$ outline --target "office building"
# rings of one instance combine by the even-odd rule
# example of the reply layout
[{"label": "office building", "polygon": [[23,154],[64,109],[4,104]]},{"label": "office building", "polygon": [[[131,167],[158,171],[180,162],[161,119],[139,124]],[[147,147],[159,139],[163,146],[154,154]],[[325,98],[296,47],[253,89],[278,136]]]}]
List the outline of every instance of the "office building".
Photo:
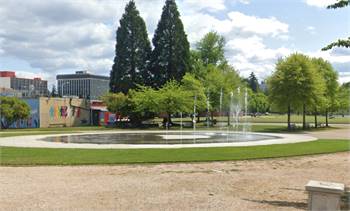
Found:
[{"label": "office building", "polygon": [[94,100],[98,99],[109,91],[109,81],[110,81],[109,77],[91,74],[86,71],[78,71],[74,74],[70,74],[58,75],[56,77],[58,85],[58,94],[61,96],[66,96],[71,97],[73,96],[81,98]]},{"label": "office building", "polygon": [[48,84],[46,80],[42,80],[41,78],[27,79],[29,78],[20,78],[16,77],[16,75],[14,71],[0,71],[0,88],[3,88],[15,90],[17,92],[21,93],[21,96],[26,97],[34,97],[47,96],[48,94]]}]

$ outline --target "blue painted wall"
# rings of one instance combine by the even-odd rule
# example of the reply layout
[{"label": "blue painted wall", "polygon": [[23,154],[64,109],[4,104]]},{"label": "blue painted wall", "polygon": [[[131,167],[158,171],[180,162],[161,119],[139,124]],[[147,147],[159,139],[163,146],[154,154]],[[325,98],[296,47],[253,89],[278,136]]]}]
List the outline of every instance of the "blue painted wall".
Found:
[{"label": "blue painted wall", "polygon": [[40,127],[40,123],[39,106],[39,99],[23,99],[30,107],[31,112],[30,115],[28,119],[20,120],[19,120],[11,125],[10,128],[38,128]]}]

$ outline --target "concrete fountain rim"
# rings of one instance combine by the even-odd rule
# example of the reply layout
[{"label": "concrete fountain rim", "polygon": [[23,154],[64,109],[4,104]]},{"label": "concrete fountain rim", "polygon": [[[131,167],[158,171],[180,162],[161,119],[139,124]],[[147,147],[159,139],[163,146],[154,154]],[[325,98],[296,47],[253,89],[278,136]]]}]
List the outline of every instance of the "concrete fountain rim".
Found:
[{"label": "concrete fountain rim", "polygon": [[[318,138],[302,134],[269,133],[261,133],[251,132],[249,134],[270,136],[273,138],[259,141],[245,142],[219,143],[191,144],[177,144],[173,145],[165,144],[91,144],[69,143],[49,142],[41,140],[41,139],[49,137],[87,135],[110,134],[137,133],[165,133],[165,130],[155,130],[151,131],[143,130],[129,130],[127,131],[94,131],[75,133],[54,134],[22,136],[8,137],[0,138],[0,146],[7,147],[43,148],[63,148],[86,149],[137,149],[160,148],[189,148],[212,147],[228,147],[251,146],[256,146],[278,144],[296,143],[314,141]],[[198,130],[199,133],[212,132],[219,132],[221,131],[202,130]],[[193,131],[187,130],[182,133],[190,133]],[[168,131],[171,132],[182,132],[180,131]],[[236,132],[228,132],[232,134]]]}]

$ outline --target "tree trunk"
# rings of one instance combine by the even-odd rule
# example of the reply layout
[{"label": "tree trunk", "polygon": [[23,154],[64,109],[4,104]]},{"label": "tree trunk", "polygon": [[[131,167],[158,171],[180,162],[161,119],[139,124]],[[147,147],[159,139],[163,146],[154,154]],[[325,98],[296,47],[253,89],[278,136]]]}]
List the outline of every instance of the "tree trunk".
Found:
[{"label": "tree trunk", "polygon": [[168,128],[171,124],[172,126],[171,116],[170,112],[169,114],[168,112],[167,118]]},{"label": "tree trunk", "polygon": [[303,107],[303,123],[302,127],[305,131],[306,127],[306,106],[304,102]]},{"label": "tree trunk", "polygon": [[289,104],[288,106],[288,117],[287,122],[288,126],[288,130],[291,130],[290,115],[291,117],[291,108]]},{"label": "tree trunk", "polygon": [[230,112],[227,112],[227,125],[230,126]]},{"label": "tree trunk", "polygon": [[326,114],[325,112],[326,118],[326,127],[330,126],[328,124],[328,109],[326,109]]},{"label": "tree trunk", "polygon": [[166,127],[170,127],[171,123],[172,125],[171,118],[171,114],[167,114],[167,116],[163,118],[163,126]]},{"label": "tree trunk", "polygon": [[317,125],[317,109],[315,109],[314,117],[315,121],[315,128],[319,127]]}]

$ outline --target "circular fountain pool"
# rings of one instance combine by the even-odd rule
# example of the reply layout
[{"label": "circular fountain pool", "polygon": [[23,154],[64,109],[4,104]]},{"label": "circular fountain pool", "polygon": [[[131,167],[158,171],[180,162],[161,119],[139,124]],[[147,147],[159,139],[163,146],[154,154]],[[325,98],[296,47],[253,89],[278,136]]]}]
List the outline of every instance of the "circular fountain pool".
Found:
[{"label": "circular fountain pool", "polygon": [[270,139],[277,139],[278,137],[267,135],[255,134],[245,133],[247,134],[239,133],[209,132],[159,132],[151,133],[147,132],[143,133],[136,133],[131,132],[127,133],[95,134],[73,135],[66,135],[51,137],[47,137],[42,139],[43,141],[63,143],[88,144],[130,144],[135,145],[158,144],[197,144],[220,143],[227,143],[248,142],[265,140]]},{"label": "circular fountain pool", "polygon": [[301,134],[259,133],[236,133],[232,132],[226,133],[223,131],[197,131],[194,133],[191,131],[173,131],[169,132],[163,131],[154,131],[136,130],[134,131],[94,131],[75,134],[65,134],[59,135],[55,134],[49,135],[33,135],[25,136],[0,138],[0,146],[19,147],[55,148],[74,148],[97,149],[120,149],[153,148],[180,148],[203,147],[224,147],[247,146],[293,143],[317,140],[317,138]]}]

